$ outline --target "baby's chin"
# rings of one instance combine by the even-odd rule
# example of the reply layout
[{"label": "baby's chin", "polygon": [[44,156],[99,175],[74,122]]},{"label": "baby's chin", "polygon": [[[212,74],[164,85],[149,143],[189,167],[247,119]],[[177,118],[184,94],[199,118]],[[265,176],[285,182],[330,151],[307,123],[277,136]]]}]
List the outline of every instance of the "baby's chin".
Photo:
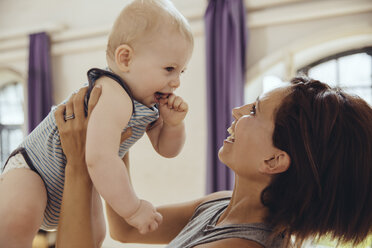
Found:
[{"label": "baby's chin", "polygon": [[154,107],[157,103],[158,102],[153,101],[149,102],[141,103],[150,108]]},{"label": "baby's chin", "polygon": [[159,99],[156,95],[155,93],[152,98],[148,98],[148,100],[144,102],[141,103],[150,108],[151,108],[155,106],[155,105],[159,103]]}]

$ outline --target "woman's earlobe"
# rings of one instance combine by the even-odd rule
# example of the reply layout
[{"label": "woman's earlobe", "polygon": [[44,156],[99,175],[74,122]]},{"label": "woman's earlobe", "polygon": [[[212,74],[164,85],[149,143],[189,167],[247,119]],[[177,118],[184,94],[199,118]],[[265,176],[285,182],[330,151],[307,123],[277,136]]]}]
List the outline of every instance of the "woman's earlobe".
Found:
[{"label": "woman's earlobe", "polygon": [[291,158],[290,157],[286,152],[282,151],[277,158],[278,160],[278,171],[279,173],[287,171],[290,166],[291,162]]},{"label": "woman's earlobe", "polygon": [[133,54],[133,50],[130,46],[126,44],[121,44],[123,45],[118,46],[115,51],[115,62],[118,68],[123,72],[128,72],[130,68],[130,65]]}]

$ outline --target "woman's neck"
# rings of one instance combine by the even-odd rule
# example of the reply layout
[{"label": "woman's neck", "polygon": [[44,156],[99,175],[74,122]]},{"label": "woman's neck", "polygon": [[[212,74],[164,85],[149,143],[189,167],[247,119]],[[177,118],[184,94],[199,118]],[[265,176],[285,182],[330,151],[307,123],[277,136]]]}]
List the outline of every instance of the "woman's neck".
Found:
[{"label": "woman's neck", "polygon": [[240,178],[236,175],[234,188],[230,203],[218,220],[217,225],[233,224],[246,223],[254,223],[263,222],[267,210],[261,202],[261,191],[267,186],[260,183],[249,180]]}]

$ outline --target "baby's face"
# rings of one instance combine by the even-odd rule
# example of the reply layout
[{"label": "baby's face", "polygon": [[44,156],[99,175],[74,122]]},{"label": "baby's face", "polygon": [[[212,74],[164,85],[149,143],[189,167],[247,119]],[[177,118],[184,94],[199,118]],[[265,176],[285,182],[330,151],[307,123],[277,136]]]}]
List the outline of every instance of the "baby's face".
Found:
[{"label": "baby's face", "polygon": [[167,32],[163,31],[146,39],[149,40],[140,45],[135,48],[133,54],[129,67],[129,72],[126,73],[124,79],[131,89],[135,99],[147,106],[151,106],[155,104],[157,96],[162,95],[164,98],[180,86],[180,76],[185,70],[192,53],[192,44],[179,33],[174,31],[172,32]]}]

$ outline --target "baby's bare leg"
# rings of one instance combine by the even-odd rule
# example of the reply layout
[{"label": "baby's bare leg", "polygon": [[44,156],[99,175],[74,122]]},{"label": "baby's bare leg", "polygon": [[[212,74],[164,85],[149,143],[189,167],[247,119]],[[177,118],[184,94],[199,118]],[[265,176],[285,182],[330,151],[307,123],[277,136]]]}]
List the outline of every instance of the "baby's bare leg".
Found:
[{"label": "baby's bare leg", "polygon": [[47,199],[46,190],[43,182],[39,175],[38,175],[30,169],[20,168],[10,170],[10,171],[0,176],[0,247],[14,248],[22,247],[27,248],[31,247],[33,239],[42,223],[44,210],[45,210]]},{"label": "baby's bare leg", "polygon": [[101,247],[106,235],[106,225],[103,213],[102,201],[100,196],[94,187],[93,186],[92,195],[92,221],[93,235],[95,242],[96,245],[97,243],[97,247]]}]

